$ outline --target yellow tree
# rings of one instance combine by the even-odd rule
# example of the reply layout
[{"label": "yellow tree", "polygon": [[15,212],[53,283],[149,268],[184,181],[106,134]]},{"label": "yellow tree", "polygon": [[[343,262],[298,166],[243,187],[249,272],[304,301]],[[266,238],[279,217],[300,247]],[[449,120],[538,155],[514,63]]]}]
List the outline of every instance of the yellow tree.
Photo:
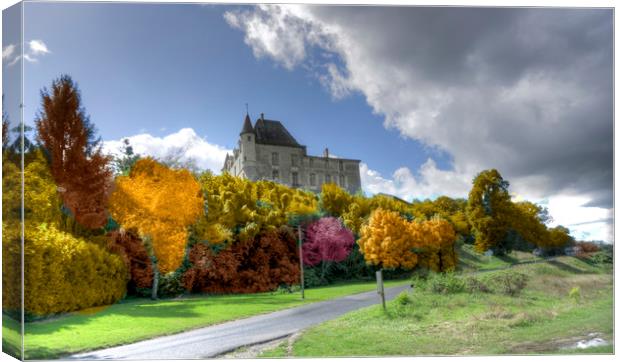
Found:
[{"label": "yellow tree", "polygon": [[343,189],[333,183],[327,183],[322,185],[321,195],[320,193],[321,202],[320,200],[321,207],[325,212],[331,216],[340,217],[344,214],[349,207],[354,198],[351,195]]},{"label": "yellow tree", "polygon": [[188,236],[187,227],[195,222],[204,212],[204,204],[201,192],[200,186],[189,171],[184,169],[175,170],[167,167],[150,158],[138,160],[127,176],[119,176],[116,180],[116,187],[110,199],[110,211],[114,219],[124,228],[137,230],[145,241],[147,250],[151,258],[154,273],[152,297],[156,299],[159,276],[159,272],[165,273],[173,271],[179,267],[183,259]]},{"label": "yellow tree", "polygon": [[398,212],[381,209],[373,211],[367,223],[361,228],[361,238],[357,241],[367,263],[375,265],[381,268],[396,268],[401,267],[407,269],[413,268],[417,263],[418,257],[414,250],[418,244],[414,234],[412,233],[407,220],[403,219]]}]

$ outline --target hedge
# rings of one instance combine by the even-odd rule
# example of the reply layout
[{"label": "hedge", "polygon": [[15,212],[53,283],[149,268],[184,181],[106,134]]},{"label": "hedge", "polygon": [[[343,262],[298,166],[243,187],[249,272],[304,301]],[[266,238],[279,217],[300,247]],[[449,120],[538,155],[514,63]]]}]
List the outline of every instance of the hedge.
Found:
[{"label": "hedge", "polygon": [[[125,295],[128,271],[120,256],[112,254],[99,246],[41,223],[38,227],[27,228],[24,242],[25,278],[25,311],[30,318],[66,312],[115,303]],[[15,305],[14,301],[19,300],[14,294],[19,294],[19,289],[9,287],[20,284],[18,280],[3,280],[4,283],[8,282],[9,288],[3,288],[5,307],[10,310],[19,309],[19,304]],[[19,258],[19,238],[3,239],[3,253],[10,253],[8,260]],[[11,274],[8,278],[19,278],[18,275]]]}]

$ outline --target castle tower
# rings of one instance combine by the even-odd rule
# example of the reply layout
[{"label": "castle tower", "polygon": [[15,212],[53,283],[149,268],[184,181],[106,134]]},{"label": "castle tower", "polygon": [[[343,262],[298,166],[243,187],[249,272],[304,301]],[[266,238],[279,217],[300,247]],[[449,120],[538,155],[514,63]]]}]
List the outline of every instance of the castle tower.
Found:
[{"label": "castle tower", "polygon": [[246,178],[253,180],[257,178],[256,161],[256,135],[250,119],[249,114],[246,113],[246,115],[240,135],[239,143],[241,162],[242,168]]}]

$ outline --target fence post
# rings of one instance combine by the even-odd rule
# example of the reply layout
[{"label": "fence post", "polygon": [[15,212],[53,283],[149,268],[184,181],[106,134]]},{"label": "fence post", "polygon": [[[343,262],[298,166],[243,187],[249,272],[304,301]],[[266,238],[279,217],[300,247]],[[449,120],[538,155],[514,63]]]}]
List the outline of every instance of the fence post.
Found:
[{"label": "fence post", "polygon": [[299,243],[298,241],[299,249],[300,273],[300,277],[301,281],[300,283],[301,287],[301,298],[305,300],[304,287],[304,271],[303,264],[302,233],[301,227],[302,226],[298,225],[298,233]]},{"label": "fence post", "polygon": [[377,288],[377,293],[380,295],[382,303],[383,309],[386,310],[385,297],[383,279],[382,272],[382,268],[376,272]]}]

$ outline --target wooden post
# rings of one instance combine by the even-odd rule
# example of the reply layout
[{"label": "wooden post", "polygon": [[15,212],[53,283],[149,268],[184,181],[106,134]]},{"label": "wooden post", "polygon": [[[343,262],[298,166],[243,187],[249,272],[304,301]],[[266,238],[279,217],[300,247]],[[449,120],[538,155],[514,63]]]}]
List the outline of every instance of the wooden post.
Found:
[{"label": "wooden post", "polygon": [[300,273],[300,277],[301,281],[300,280],[301,290],[301,298],[305,300],[304,287],[304,274],[303,263],[302,234],[301,227],[302,226],[298,225],[298,231],[299,243],[298,241],[299,249]]},{"label": "wooden post", "polygon": [[377,293],[380,295],[382,303],[383,309],[386,310],[385,296],[384,289],[383,278],[382,273],[382,269],[380,269],[376,272],[377,288]]}]

